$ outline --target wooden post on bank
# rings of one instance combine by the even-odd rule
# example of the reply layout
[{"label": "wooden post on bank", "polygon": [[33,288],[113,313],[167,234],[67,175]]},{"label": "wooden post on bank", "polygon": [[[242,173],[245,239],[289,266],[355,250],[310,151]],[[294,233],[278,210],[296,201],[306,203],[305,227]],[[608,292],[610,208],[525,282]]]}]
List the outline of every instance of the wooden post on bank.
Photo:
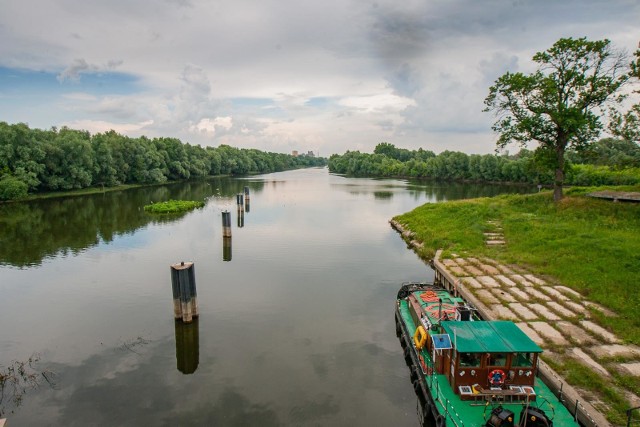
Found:
[{"label": "wooden post on bank", "polygon": [[192,322],[193,318],[199,315],[198,310],[194,263],[184,261],[179,264],[175,264],[171,266],[171,273],[174,308],[174,318],[181,319],[184,323],[188,323]]}]

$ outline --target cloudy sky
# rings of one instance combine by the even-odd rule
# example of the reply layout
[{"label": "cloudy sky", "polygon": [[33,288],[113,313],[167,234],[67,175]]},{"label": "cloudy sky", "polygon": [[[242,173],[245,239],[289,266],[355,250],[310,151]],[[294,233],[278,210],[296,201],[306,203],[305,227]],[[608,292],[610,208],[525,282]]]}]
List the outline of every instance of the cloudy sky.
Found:
[{"label": "cloudy sky", "polygon": [[640,2],[636,0],[328,0],[313,2],[302,0],[0,0],[0,121],[11,123],[24,122],[35,128],[68,126],[96,133],[112,129],[131,136],[171,136],[193,144],[215,146],[222,144],[280,152],[311,150],[323,156],[353,150],[369,152],[382,140],[404,148],[488,153],[494,150],[496,137],[491,133],[492,115],[481,111],[491,83],[506,71],[532,71],[532,54],[546,49],[561,37],[609,38],[615,46],[633,53],[640,40]]}]

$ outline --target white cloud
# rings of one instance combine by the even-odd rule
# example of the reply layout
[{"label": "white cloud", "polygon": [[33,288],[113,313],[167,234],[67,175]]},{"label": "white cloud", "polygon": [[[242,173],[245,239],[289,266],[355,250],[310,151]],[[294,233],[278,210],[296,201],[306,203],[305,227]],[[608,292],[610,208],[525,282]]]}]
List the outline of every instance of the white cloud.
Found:
[{"label": "white cloud", "polygon": [[[483,101],[492,82],[505,71],[530,70],[532,54],[550,47],[560,37],[610,38],[618,47],[634,50],[638,43],[637,18],[640,14],[640,2],[629,0],[508,1],[504,0],[422,0],[362,2],[354,0],[329,0],[314,3],[289,0],[183,0],[151,1],[53,0],[39,3],[37,9],[20,0],[4,0],[0,9],[0,67],[47,72],[59,78],[52,83],[61,94],[57,99],[36,95],[19,97],[20,105],[3,91],[0,111],[12,112],[11,120],[42,123],[49,116],[33,117],[55,109],[55,119],[45,127],[74,123],[91,130],[113,125],[126,132],[181,138],[186,142],[214,145],[222,143],[268,150],[320,150],[325,155],[357,148],[369,152],[382,140],[407,148],[451,149],[469,152],[492,152],[496,141],[490,130],[492,116],[482,112]],[[134,78],[135,86],[104,79],[87,88],[81,86],[91,75],[114,72]]]}]

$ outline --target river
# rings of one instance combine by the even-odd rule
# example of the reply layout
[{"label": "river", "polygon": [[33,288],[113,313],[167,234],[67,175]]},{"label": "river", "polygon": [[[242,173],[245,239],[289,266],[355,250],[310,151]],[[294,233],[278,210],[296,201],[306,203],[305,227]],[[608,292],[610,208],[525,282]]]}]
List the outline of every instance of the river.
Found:
[{"label": "river", "polygon": [[[52,385],[38,376],[39,388],[28,390],[19,405],[9,399],[7,387],[0,408],[11,426],[212,426],[317,426],[417,426],[416,400],[394,327],[394,300],[401,282],[433,280],[433,271],[418,258],[387,223],[391,217],[427,203],[512,192],[531,192],[531,188],[347,178],[329,174],[323,167],[241,178],[221,178],[99,194],[0,205],[0,369],[38,354],[34,374],[44,370]],[[187,326],[173,319],[170,265],[182,261],[194,261],[200,318]],[[144,213],[144,204],[169,199],[206,200],[205,207],[180,216],[158,217]],[[231,247],[223,247],[222,211],[232,212]],[[248,186],[251,200],[240,219],[235,195]]]}]

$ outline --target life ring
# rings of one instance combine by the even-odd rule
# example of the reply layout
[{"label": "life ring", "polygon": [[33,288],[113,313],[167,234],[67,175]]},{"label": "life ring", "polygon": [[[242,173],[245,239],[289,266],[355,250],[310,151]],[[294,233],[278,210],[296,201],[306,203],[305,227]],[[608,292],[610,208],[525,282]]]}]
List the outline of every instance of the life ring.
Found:
[{"label": "life ring", "polygon": [[414,342],[416,349],[420,351],[424,346],[427,340],[427,334],[423,326],[421,324],[416,330],[413,337]]},{"label": "life ring", "polygon": [[506,376],[505,372],[499,369],[495,369],[490,372],[488,376],[489,384],[492,386],[499,386],[503,385],[505,380]]}]

